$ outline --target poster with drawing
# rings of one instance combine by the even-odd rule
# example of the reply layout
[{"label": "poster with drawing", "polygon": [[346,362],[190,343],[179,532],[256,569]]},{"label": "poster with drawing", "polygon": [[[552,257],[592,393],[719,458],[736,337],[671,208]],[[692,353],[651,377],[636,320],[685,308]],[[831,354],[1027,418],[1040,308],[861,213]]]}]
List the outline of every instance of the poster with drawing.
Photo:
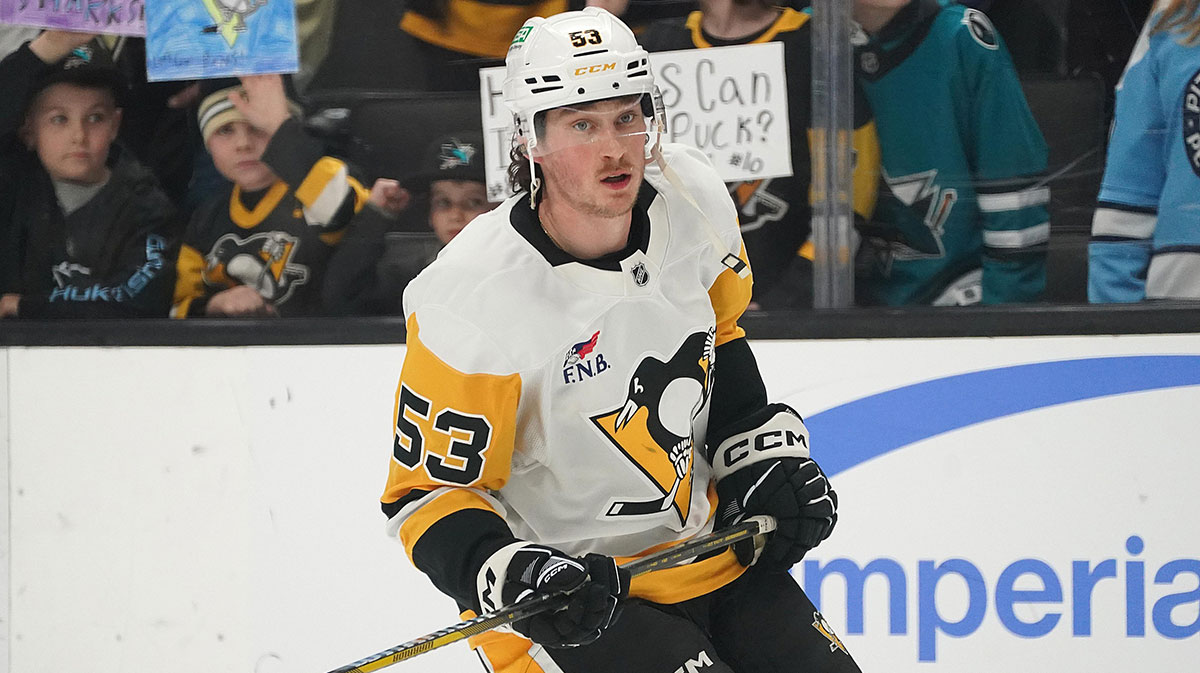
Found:
[{"label": "poster with drawing", "polygon": [[145,4],[143,0],[0,0],[0,24],[20,25],[81,32],[136,36],[145,35]]},{"label": "poster with drawing", "polygon": [[146,21],[147,76],[150,81],[208,78],[252,74],[297,72],[298,68],[298,53],[294,4],[293,0],[155,0],[148,3]]}]

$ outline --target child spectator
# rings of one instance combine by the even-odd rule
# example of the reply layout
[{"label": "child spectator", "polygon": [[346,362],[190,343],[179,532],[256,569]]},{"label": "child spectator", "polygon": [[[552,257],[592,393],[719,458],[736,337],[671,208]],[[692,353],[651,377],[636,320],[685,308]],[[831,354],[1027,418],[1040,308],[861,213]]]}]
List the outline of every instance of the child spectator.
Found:
[{"label": "child spectator", "polygon": [[170,303],[173,251],[171,245],[180,228],[174,209],[149,172],[114,144],[122,118],[119,100],[123,87],[116,69],[89,35],[49,30],[22,46],[0,63],[0,233],[0,317],[40,318],[166,316]]},{"label": "child spectator", "polygon": [[375,191],[382,197],[390,190],[405,195],[379,210],[393,216],[406,204],[409,192],[428,204],[427,227],[420,231],[399,231],[394,221],[376,214],[365,216],[331,262],[328,303],[355,308],[350,312],[391,315],[401,315],[403,292],[408,283],[435,258],[439,251],[479,215],[496,207],[487,200],[482,137],[478,131],[463,131],[434,140],[424,156],[421,170],[391,188],[381,180],[373,191],[373,200],[383,202],[383,198],[374,198]]},{"label": "child spectator", "polygon": [[1091,302],[1133,302],[1148,299],[1200,299],[1200,3],[1196,0],[1173,0],[1163,3],[1147,23],[1117,90],[1114,124],[1097,211],[1094,216],[1089,255],[1088,295]]},{"label": "child spectator", "polygon": [[961,305],[1036,301],[1045,289],[1045,258],[1050,226],[1046,206],[1050,192],[1044,181],[1048,151],[1002,41],[983,13],[945,0],[856,0],[853,14],[866,33],[856,51],[857,74],[877,122],[886,190],[881,196],[871,227],[866,228],[856,292],[859,304],[903,305],[908,304]]},{"label": "child spectator", "polygon": [[320,289],[326,265],[351,220],[368,201],[369,193],[349,172],[343,161],[324,155],[322,144],[306,134],[284,92],[283,80],[277,75],[257,75],[235,80],[211,80],[203,84],[198,115],[201,135],[218,171],[234,184],[226,192],[197,209],[185,233],[180,253],[172,316],[181,318],[198,316],[307,315],[323,314]]},{"label": "child spectator", "polygon": [[[666,19],[652,24],[639,40],[649,52],[779,42],[783,44],[790,128],[792,176],[733,182],[726,184],[737,208],[742,236],[755,277],[752,308],[771,309],[812,308],[813,298],[810,190],[811,168],[809,145],[811,98],[811,36],[810,15],[793,9],[775,6],[767,0],[700,0],[701,9],[683,18]],[[878,140],[868,107],[860,101],[855,107],[854,209],[858,218],[871,217],[879,181]]]}]

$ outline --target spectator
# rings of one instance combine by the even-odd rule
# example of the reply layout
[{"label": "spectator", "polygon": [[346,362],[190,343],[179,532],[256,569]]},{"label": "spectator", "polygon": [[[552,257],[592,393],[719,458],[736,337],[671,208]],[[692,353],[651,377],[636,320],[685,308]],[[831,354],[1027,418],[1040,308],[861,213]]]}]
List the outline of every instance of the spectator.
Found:
[{"label": "spectator", "polygon": [[170,304],[172,247],[179,221],[171,204],[150,173],[114,143],[122,117],[119,100],[124,90],[118,72],[89,35],[49,30],[22,46],[0,63],[0,169],[0,317],[54,318],[87,317],[166,316]]},{"label": "spectator", "polygon": [[867,34],[856,52],[857,72],[878,125],[886,190],[881,196],[874,221],[865,229],[856,288],[859,304],[917,304],[956,305],[979,303],[1024,302],[1038,300],[1044,292],[1049,190],[1042,175],[1047,165],[1047,147],[1026,102],[1005,46],[983,13],[942,0],[856,0],[854,15]]},{"label": "spectator", "polygon": [[1200,2],[1196,0],[1173,0],[1163,3],[1145,28],[1117,90],[1114,125],[1089,248],[1089,300],[1093,302],[1132,302],[1147,299],[1200,299]]},{"label": "spectator", "polygon": [[[434,259],[442,247],[449,243],[475,218],[495,207],[487,198],[482,136],[477,131],[464,131],[441,138],[431,144],[423,159],[421,171],[403,180],[404,195],[410,193],[428,204],[427,228],[421,231],[397,231],[394,220],[373,216],[363,218],[330,263],[327,304],[349,308],[349,312],[394,315],[402,314],[402,295],[407,284]],[[397,194],[390,206],[380,209],[385,215],[394,217],[408,201]]]},{"label": "spectator", "polygon": [[[648,51],[658,51],[777,42],[783,43],[788,92],[792,176],[728,183],[729,192],[737,208],[742,236],[755,276],[752,309],[811,308],[813,300],[811,244],[807,244],[811,232],[809,198],[811,175],[808,137],[811,115],[811,48],[809,15],[791,8],[776,7],[767,0],[701,0],[701,9],[682,19],[668,19],[652,24],[639,40]],[[866,104],[856,105],[855,166],[855,212],[861,217],[869,217],[873,208],[878,178],[878,143]]]},{"label": "spectator", "polygon": [[210,80],[204,84],[198,116],[202,136],[218,171],[234,184],[227,192],[197,209],[185,233],[180,254],[172,315],[179,318],[192,316],[309,315],[322,313],[320,288],[326,263],[352,219],[368,201],[368,192],[350,175],[344,162],[325,155],[321,144],[306,134],[285,94],[282,78],[276,75],[244,76],[241,88],[235,80]]}]

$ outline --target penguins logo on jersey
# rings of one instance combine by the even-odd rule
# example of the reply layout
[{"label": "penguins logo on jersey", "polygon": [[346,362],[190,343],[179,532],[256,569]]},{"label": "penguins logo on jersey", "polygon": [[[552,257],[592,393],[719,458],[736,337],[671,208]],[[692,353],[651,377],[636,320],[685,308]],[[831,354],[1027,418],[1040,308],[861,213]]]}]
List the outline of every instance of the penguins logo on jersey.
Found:
[{"label": "penguins logo on jersey", "polygon": [[848,654],[848,652],[840,639],[836,634],[823,616],[818,612],[814,611],[812,626],[823,636],[830,641],[830,653],[840,649],[844,653]]},{"label": "penguins logo on jersey", "polygon": [[787,202],[766,190],[773,180],[769,179],[752,180],[733,184],[731,190],[739,215],[740,229],[744,233],[756,230],[771,222],[779,221],[787,214],[789,207]]},{"label": "penguins logo on jersey", "polygon": [[982,46],[990,50],[999,50],[999,43],[995,29],[985,14],[975,9],[967,9],[964,14],[962,22],[968,29],[973,39]]},{"label": "penguins logo on jersey", "polygon": [[218,239],[206,258],[206,266],[202,275],[204,282],[210,286],[227,288],[239,284],[248,285],[255,288],[265,299],[277,305],[286,302],[294,292],[295,288],[308,282],[310,274],[308,267],[290,262],[300,243],[298,238],[278,231],[256,234],[242,240],[235,234],[227,234]]},{"label": "penguins logo on jersey", "polygon": [[675,353],[665,360],[653,353],[644,355],[634,369],[628,382],[626,398],[618,408],[592,416],[591,420],[605,437],[652,482],[658,493],[649,499],[633,494],[625,494],[611,501],[604,516],[612,518],[656,514],[674,510],[682,527],[688,518],[692,494],[692,464],[694,453],[693,423],[707,403],[711,388],[715,330],[711,328],[705,332],[695,332],[686,337]]},{"label": "penguins logo on jersey", "polygon": [[1198,70],[1189,83],[1184,95],[1183,110],[1183,131],[1185,147],[1185,153],[1194,172],[1200,178],[1200,70]]}]

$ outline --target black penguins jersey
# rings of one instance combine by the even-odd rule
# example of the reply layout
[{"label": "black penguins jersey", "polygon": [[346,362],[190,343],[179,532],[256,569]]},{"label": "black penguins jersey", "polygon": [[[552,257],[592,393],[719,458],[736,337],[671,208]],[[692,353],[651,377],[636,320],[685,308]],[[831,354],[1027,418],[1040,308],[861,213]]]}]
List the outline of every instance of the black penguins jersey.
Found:
[{"label": "black penguins jersey", "polygon": [[321,156],[321,148],[305,137],[297,122],[289,121],[277,131],[263,158],[281,178],[249,204],[240,187],[235,185],[226,197],[212,200],[195,212],[184,235],[178,262],[172,317],[202,316],[209,297],[239,284],[253,286],[280,316],[310,315],[320,310],[320,279],[331,254],[353,216],[365,206],[370,193],[349,173],[345,164],[336,158]]},{"label": "black penguins jersey", "polygon": [[[738,40],[722,40],[708,34],[702,29],[703,13],[694,11],[684,19],[669,19],[653,23],[638,41],[650,52],[779,42],[783,45],[790,127],[792,176],[726,183],[737,209],[741,231],[755,274],[754,301],[764,308],[795,308],[812,306],[811,285],[797,298],[795,286],[782,287],[787,269],[796,262],[798,253],[811,260],[811,245],[807,245],[811,231],[810,187],[811,177],[811,33],[808,13],[785,7],[773,23],[758,33]],[[869,218],[874,208],[880,165],[878,142],[868,106],[860,95],[855,103],[854,166],[854,209],[859,218]]]},{"label": "black penguins jersey", "polygon": [[[444,591],[469,606],[475,579],[464,580],[488,553],[516,538],[550,545],[573,555],[600,553],[626,560],[712,530],[716,495],[702,450],[708,420],[717,348],[745,337],[737,322],[750,300],[751,284],[732,204],[706,157],[690,147],[666,145],[662,155],[675,174],[668,179],[655,163],[648,166],[625,250],[584,263],[557,249],[543,232],[525,194],[511,197],[496,209],[475,219],[406,290],[404,304],[408,330],[407,351],[396,395],[394,450],[382,503],[391,534],[400,538],[414,563]],[[743,570],[731,552],[634,579],[630,594],[670,604],[698,596],[734,580]]]}]

